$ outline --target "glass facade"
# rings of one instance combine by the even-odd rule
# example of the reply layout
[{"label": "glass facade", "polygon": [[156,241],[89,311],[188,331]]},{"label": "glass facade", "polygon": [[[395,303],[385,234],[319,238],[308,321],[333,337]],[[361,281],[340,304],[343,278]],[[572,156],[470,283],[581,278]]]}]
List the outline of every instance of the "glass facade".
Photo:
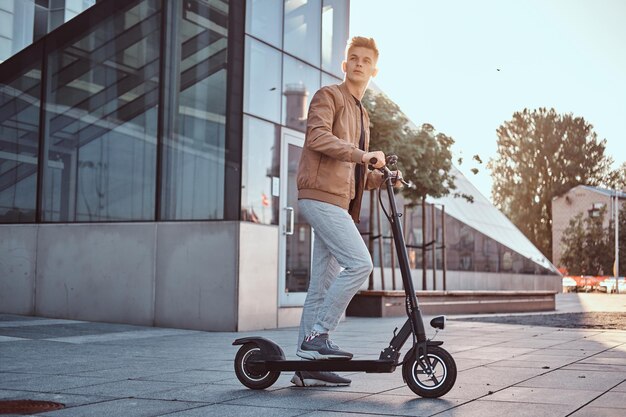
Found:
[{"label": "glass facade", "polygon": [[[445,245],[445,268],[450,271],[547,275],[554,275],[558,274],[555,268],[527,238],[464,177],[454,166],[451,171],[455,178],[456,192],[473,196],[475,202],[471,203],[462,198],[448,196],[437,199],[428,199],[424,214],[425,220],[423,224],[422,203],[415,205],[406,203],[400,194],[396,195],[396,201],[402,216],[403,228],[411,268],[432,270],[433,266],[440,271],[444,268],[443,249]],[[372,244],[375,266],[391,267],[393,263],[392,256],[396,256],[390,244],[391,233],[388,222],[383,213],[379,214],[382,233],[379,233],[377,206],[374,206],[373,219],[370,219],[370,199],[366,196],[363,201],[363,206],[359,228],[367,240],[371,221],[374,236],[383,234],[382,252],[378,240]],[[425,243],[427,248],[425,262],[421,248]],[[386,201],[385,193],[382,200]],[[377,197],[374,204],[378,205]]]},{"label": "glass facade", "polygon": [[38,156],[39,152],[39,131],[41,79],[41,60],[24,60],[16,65],[18,71],[3,81],[0,87],[0,223],[15,223],[36,222]]},{"label": "glass facade", "polygon": [[[436,270],[443,271],[443,248],[445,244],[446,260],[446,270],[451,271],[482,272],[549,275],[556,274],[552,267],[547,267],[482,233],[473,227],[447,214],[442,217],[441,206],[437,204],[433,213],[432,204],[427,204],[425,228],[422,227],[422,206],[398,206],[403,213],[403,229],[411,268],[432,270],[434,265]],[[387,267],[398,266],[397,256],[390,242],[391,231],[387,220],[381,212],[382,238],[382,266]],[[369,198],[364,198],[364,206],[359,227],[367,242],[370,224],[369,211]],[[381,253],[377,240],[372,247],[375,267],[381,267]],[[378,224],[377,213],[374,211],[374,235],[378,236]],[[425,242],[427,247],[425,259],[425,264],[421,247]],[[446,236],[444,241],[444,226]],[[403,201],[397,196],[398,201]]]},{"label": "glass facade", "polygon": [[249,116],[244,116],[243,143],[242,182],[246,185],[242,189],[241,202],[242,200],[241,220],[258,223],[278,225],[279,219],[279,189],[278,191],[280,172],[280,128],[275,124]]},{"label": "glass facade", "polygon": [[89,221],[153,220],[155,191],[157,112],[159,77],[160,5],[158,0],[147,0],[112,15],[83,36],[53,51],[48,58],[47,85],[47,103],[44,122],[46,150],[44,154],[42,209],[42,220],[56,222]]},{"label": "glass facade", "polygon": [[170,57],[173,73],[172,86],[179,94],[169,94],[172,117],[164,136],[162,191],[161,200],[161,220],[189,220],[220,219],[224,217],[224,202],[226,101],[228,36],[228,4],[222,1],[204,2],[185,2],[175,2],[176,12],[181,12]]},{"label": "glass facade", "polygon": [[[132,1],[110,0],[89,10],[57,31],[3,63],[0,75],[0,223],[42,222],[86,222],[184,220],[209,220],[239,217],[239,213],[226,213],[227,168],[238,173],[239,157],[228,155],[229,141],[240,141],[242,128],[232,127],[231,137],[227,136],[228,87],[240,81],[228,79],[229,3],[222,0],[138,0]],[[238,194],[239,182],[233,192]]]},{"label": "glass facade", "polygon": [[[280,156],[280,131],[283,126],[301,132],[305,132],[308,107],[314,94],[321,86],[340,83],[343,77],[341,64],[348,35],[349,2],[336,0],[247,0],[244,93],[244,122],[242,182],[242,220],[268,224],[278,224],[277,206],[272,216],[258,216],[260,194],[267,195],[270,177],[274,177],[274,189],[277,185]],[[277,193],[271,200],[272,207],[278,203]],[[265,191],[257,184],[266,180]]]},{"label": "glass facade", "polygon": [[95,4],[97,0],[1,0],[0,5],[0,62],[7,59],[51,31],[84,11]]}]

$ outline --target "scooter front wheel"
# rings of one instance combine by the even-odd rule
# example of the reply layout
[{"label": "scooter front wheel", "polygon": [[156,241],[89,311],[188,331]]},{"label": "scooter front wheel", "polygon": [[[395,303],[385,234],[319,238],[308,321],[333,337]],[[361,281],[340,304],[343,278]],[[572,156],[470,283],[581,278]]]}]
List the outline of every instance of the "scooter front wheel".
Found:
[{"label": "scooter front wheel", "polygon": [[456,380],[457,372],[456,365],[451,355],[443,348],[436,346],[428,346],[427,358],[423,355],[418,358],[411,352],[408,353],[402,368],[403,377],[408,386],[413,392],[422,397],[429,398],[437,398],[443,396],[452,389]]},{"label": "scooter front wheel", "polygon": [[251,343],[245,343],[238,351],[235,358],[234,365],[236,375],[240,382],[248,388],[260,390],[267,388],[274,384],[280,375],[280,372],[276,371],[267,371],[261,372],[251,369],[248,363],[251,359],[260,357],[261,351],[258,345]]}]

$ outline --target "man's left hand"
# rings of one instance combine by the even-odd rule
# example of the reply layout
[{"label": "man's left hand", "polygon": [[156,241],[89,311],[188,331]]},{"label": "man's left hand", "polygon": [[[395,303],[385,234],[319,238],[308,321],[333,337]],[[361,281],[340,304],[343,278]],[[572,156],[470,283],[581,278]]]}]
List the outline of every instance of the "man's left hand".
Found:
[{"label": "man's left hand", "polygon": [[396,171],[391,171],[393,175],[392,178],[392,183],[395,188],[403,188],[404,184],[403,186],[402,179],[403,179],[402,172],[399,170],[394,170]]}]

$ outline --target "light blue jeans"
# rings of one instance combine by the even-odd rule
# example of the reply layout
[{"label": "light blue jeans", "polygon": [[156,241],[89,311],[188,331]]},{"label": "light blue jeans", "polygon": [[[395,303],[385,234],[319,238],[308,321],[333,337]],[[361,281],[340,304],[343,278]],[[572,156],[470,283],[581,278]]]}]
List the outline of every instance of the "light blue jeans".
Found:
[{"label": "light blue jeans", "polygon": [[313,330],[323,334],[334,330],[350,301],[371,273],[373,266],[370,254],[355,224],[348,211],[334,205],[310,199],[298,200],[299,211],[314,229],[314,244],[312,258],[312,267],[310,281],[301,319],[298,348],[304,339]]}]

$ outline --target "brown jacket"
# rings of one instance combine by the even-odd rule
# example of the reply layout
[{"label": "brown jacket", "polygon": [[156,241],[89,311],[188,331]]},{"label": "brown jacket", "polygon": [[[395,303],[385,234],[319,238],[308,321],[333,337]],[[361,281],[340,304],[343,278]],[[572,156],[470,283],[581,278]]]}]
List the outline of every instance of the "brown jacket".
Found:
[{"label": "brown jacket", "polygon": [[[355,195],[355,163],[361,163],[363,155],[369,150],[369,117],[364,108],[365,151],[359,149],[361,122],[360,109],[344,82],[342,84],[323,87],[314,96],[309,108],[305,141],[300,160],[297,177],[298,199],[311,199],[325,202],[350,210],[350,214],[355,222],[359,223],[359,215],[363,190],[378,188],[382,182],[382,174],[377,171],[370,171],[364,167],[364,175],[358,179],[361,183],[359,195]],[[353,198],[355,200],[350,209],[350,202]]]}]

